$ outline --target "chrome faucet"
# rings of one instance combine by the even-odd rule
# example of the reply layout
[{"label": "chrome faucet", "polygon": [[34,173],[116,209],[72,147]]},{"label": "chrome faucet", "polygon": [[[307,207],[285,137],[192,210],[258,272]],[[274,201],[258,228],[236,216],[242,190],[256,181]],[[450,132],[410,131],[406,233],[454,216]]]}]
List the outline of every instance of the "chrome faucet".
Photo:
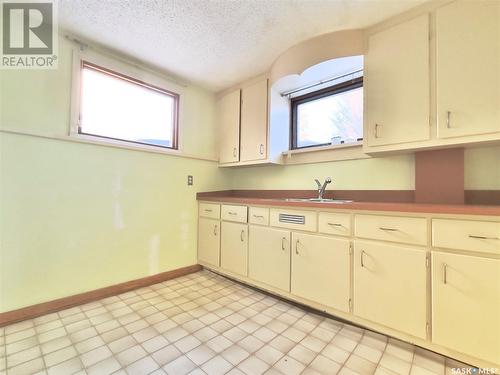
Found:
[{"label": "chrome faucet", "polygon": [[328,184],[332,182],[331,178],[329,177],[327,177],[322,185],[318,179],[315,179],[315,181],[318,187],[318,199],[322,201],[323,197],[325,191]]}]

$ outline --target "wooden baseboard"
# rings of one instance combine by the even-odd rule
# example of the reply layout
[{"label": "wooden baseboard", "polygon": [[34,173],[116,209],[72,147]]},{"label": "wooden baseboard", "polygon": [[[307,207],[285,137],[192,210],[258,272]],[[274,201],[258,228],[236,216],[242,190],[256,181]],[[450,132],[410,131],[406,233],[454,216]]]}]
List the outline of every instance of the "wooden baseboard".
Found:
[{"label": "wooden baseboard", "polygon": [[50,313],[58,311],[104,298],[127,292],[136,289],[179,277],[200,271],[203,267],[200,265],[197,264],[185,267],[130,281],[66,297],[26,307],[11,311],[0,313],[0,327],[4,326]]}]

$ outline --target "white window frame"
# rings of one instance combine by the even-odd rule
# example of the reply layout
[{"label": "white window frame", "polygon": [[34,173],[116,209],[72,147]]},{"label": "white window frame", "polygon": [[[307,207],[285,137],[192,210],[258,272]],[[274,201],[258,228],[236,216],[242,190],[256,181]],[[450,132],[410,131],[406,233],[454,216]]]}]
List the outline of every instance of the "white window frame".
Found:
[{"label": "white window frame", "polygon": [[[184,92],[184,87],[130,62],[100,53],[88,48],[83,50],[77,47],[74,47],[72,58],[72,73],[71,114],[69,132],[69,136],[81,141],[102,145],[106,145],[123,148],[180,155],[183,151],[182,133],[183,113],[182,107]],[[139,81],[158,87],[178,95],[177,126],[177,147],[176,149],[144,144],[135,143],[124,140],[111,139],[92,135],[83,134],[79,133],[81,106],[81,98],[82,60]]]}]

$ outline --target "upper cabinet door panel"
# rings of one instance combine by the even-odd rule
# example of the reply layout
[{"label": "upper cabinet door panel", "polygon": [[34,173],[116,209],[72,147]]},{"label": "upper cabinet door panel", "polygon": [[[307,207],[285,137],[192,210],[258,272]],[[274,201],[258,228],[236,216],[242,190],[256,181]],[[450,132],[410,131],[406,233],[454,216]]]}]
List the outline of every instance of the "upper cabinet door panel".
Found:
[{"label": "upper cabinet door panel", "polygon": [[220,131],[219,144],[219,163],[239,162],[240,146],[240,90],[236,90],[220,98],[218,105],[218,115]]},{"label": "upper cabinet door panel", "polygon": [[429,16],[425,14],[407,22],[392,27],[370,36],[368,42],[368,51],[365,57],[364,77],[365,107],[365,136],[367,146],[377,146],[427,140],[430,136],[429,117],[429,84]]},{"label": "upper cabinet door panel", "polygon": [[496,0],[479,0],[477,1],[457,1],[438,9],[436,17],[437,53],[437,103],[438,137],[443,138],[500,132],[500,2]]},{"label": "upper cabinet door panel", "polygon": [[246,161],[266,159],[267,155],[267,141],[268,85],[267,79],[264,79],[242,89],[241,118],[241,140],[240,161]]}]

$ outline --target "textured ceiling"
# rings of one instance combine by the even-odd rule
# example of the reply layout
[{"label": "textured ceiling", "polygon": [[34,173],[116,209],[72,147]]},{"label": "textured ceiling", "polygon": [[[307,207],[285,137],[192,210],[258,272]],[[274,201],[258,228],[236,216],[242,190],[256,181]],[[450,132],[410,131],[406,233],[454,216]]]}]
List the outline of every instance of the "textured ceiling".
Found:
[{"label": "textured ceiling", "polygon": [[217,91],[264,72],[280,54],[293,45],[318,35],[338,30],[366,27],[422,3],[427,0],[59,0],[60,27],[72,33],[152,64],[183,78]]}]

